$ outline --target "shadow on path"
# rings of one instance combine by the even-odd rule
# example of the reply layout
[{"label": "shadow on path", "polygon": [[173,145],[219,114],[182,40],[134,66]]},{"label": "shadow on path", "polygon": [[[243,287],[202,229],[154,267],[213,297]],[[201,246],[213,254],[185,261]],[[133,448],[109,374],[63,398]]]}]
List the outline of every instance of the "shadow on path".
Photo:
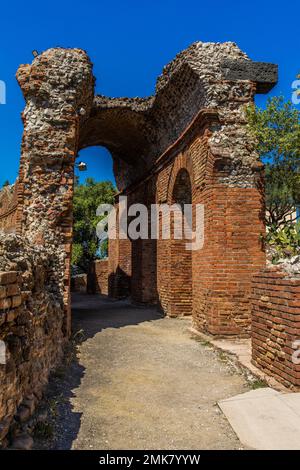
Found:
[{"label": "shadow on path", "polygon": [[42,434],[49,434],[49,425],[54,438],[45,439],[37,438],[35,442],[35,448],[66,449],[71,449],[72,445],[78,434],[80,428],[83,413],[74,411],[72,403],[72,398],[76,397],[76,391],[80,385],[86,369],[80,362],[77,349],[79,345],[107,328],[119,328],[159,319],[163,316],[154,308],[147,308],[133,305],[127,300],[117,301],[102,295],[72,294],[72,340],[68,346],[66,354],[65,363],[51,374],[46,394],[46,398],[41,407],[47,406],[49,419],[46,426],[42,427]]},{"label": "shadow on path", "polygon": [[189,330],[191,318],[180,319],[163,317],[153,308],[137,307],[125,301],[113,301],[105,297],[76,295],[73,300],[73,326],[76,337],[81,342],[77,346],[77,353],[62,375],[52,379],[49,389],[53,395],[48,398],[57,415],[53,418],[56,440],[49,447],[59,449],[106,450],[135,449],[162,449],[166,450],[183,449],[240,449],[241,444],[216,405],[218,401],[246,391],[248,387],[244,378],[211,348],[192,339]]},{"label": "shadow on path", "polygon": [[100,332],[106,328],[120,328],[131,325],[137,325],[144,322],[156,320],[163,318],[163,315],[157,311],[156,307],[148,307],[133,305],[127,300],[116,301],[102,295],[94,295],[72,294],[72,316],[73,332],[83,329],[85,338],[89,338]]}]

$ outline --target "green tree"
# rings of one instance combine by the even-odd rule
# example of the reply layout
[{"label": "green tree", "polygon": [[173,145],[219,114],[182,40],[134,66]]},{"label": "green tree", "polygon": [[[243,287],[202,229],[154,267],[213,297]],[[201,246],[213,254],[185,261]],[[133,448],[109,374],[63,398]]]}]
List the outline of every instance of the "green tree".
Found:
[{"label": "green tree", "polygon": [[5,181],[2,186],[3,188],[10,185],[10,184],[9,180],[5,180]]},{"label": "green tree", "polygon": [[294,210],[296,205],[300,205],[300,112],[293,106],[291,102],[285,102],[283,97],[274,97],[268,100],[266,109],[260,109],[253,106],[247,110],[250,129],[256,139],[258,152],[266,165],[266,222],[269,229],[276,230],[286,223],[286,219]]},{"label": "green tree", "polygon": [[96,225],[102,219],[95,214],[99,205],[104,203],[113,204],[116,190],[112,183],[108,181],[102,182],[97,182],[92,178],[87,178],[85,184],[79,184],[76,182],[75,186],[73,207],[74,227],[72,259],[72,264],[76,265],[86,271],[90,261],[97,258],[104,257],[107,253],[108,244],[104,242],[100,248],[96,233]]}]

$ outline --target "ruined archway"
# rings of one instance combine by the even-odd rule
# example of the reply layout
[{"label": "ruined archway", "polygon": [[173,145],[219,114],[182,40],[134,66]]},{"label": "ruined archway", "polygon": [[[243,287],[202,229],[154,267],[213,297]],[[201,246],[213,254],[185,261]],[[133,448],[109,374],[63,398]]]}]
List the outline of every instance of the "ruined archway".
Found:
[{"label": "ruined archway", "polygon": [[[165,67],[157,82],[155,95],[147,98],[110,98],[94,95],[94,80],[91,63],[86,53],[79,49],[52,48],[35,57],[31,65],[21,65],[17,77],[26,101],[23,117],[24,126],[19,177],[13,197],[0,214],[1,228],[17,231],[18,235],[1,233],[1,276],[2,310],[0,339],[6,341],[11,349],[9,368],[3,369],[3,404],[0,417],[5,434],[24,404],[29,410],[34,406],[33,396],[40,397],[50,372],[61,359],[65,337],[70,334],[70,262],[73,223],[72,210],[75,159],[80,149],[93,145],[103,145],[111,152],[114,163],[114,171],[119,191],[115,203],[118,211],[121,196],[128,196],[128,204],[141,203],[149,209],[152,203],[165,204],[190,200],[205,207],[203,247],[192,252],[192,291],[190,287],[190,260],[180,246],[172,245],[172,240],[161,238],[129,241],[128,237],[117,237],[109,246],[109,269],[111,295],[120,296],[130,281],[133,301],[161,305],[166,315],[183,314],[183,299],[187,301],[188,308],[184,313],[190,313],[192,297],[193,322],[197,329],[211,334],[246,336],[251,332],[251,281],[254,274],[265,266],[265,256],[260,237],[264,232],[262,177],[262,166],[247,128],[245,107],[252,103],[255,94],[268,92],[277,81],[277,66],[270,64],[252,62],[234,43],[205,43],[197,42],[181,53]],[[177,261],[186,273],[186,282],[181,282],[173,268]]]},{"label": "ruined archway", "polygon": [[[251,137],[246,126],[244,107],[253,102],[254,94],[268,92],[277,81],[277,66],[253,62],[233,43],[204,43],[198,42],[179,54],[163,71],[157,82],[155,95],[147,98],[111,98],[94,95],[94,80],[91,61],[83,50],[58,48],[48,50],[36,57],[31,65],[24,65],[19,68],[17,77],[27,103],[23,114],[24,130],[19,180],[17,219],[18,231],[33,243],[42,245],[53,257],[51,271],[56,287],[55,296],[66,308],[66,332],[70,331],[69,297],[70,277],[70,257],[72,237],[72,201],[74,182],[74,162],[79,149],[94,145],[103,145],[111,152],[114,162],[114,171],[120,195],[127,195],[130,203],[143,203],[148,207],[157,200],[161,203],[167,203],[168,182],[173,167],[177,165],[182,153],[188,154],[193,166],[193,201],[206,204],[206,241],[202,250],[193,255],[193,298],[193,315],[197,327],[214,333],[239,334],[248,331],[250,323],[248,296],[251,276],[264,262],[264,254],[258,241],[264,227],[260,214],[262,201],[260,182],[262,168]],[[133,250],[130,240],[118,238],[112,245],[111,275],[114,279],[114,291],[118,292],[122,279],[119,274],[133,269],[130,274],[135,300],[154,303],[158,297],[166,313],[170,313],[166,301],[170,293],[170,263],[169,252],[161,240],[157,240],[154,251],[152,241],[141,241],[137,250]],[[215,263],[220,256],[223,261],[222,268]],[[242,225],[248,226],[248,231],[238,229]],[[231,269],[234,261],[237,265],[236,269]]]}]

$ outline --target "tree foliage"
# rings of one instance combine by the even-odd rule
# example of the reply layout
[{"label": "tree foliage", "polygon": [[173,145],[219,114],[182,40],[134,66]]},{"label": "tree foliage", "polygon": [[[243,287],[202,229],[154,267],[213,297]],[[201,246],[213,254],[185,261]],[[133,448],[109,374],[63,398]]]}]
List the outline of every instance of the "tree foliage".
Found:
[{"label": "tree foliage", "polygon": [[263,160],[266,165],[266,221],[269,229],[277,229],[286,223],[286,219],[294,210],[296,205],[300,205],[300,112],[293,106],[291,102],[285,102],[283,97],[274,97],[268,100],[266,109],[260,109],[253,106],[247,110],[250,128],[257,141],[257,149]]},{"label": "tree foliage", "polygon": [[107,256],[107,243],[102,244],[100,248],[96,233],[96,227],[101,218],[96,213],[98,206],[105,203],[113,204],[116,190],[112,183],[108,181],[102,182],[97,182],[92,178],[87,178],[85,184],[76,184],[74,194],[73,208],[74,226],[72,258],[72,264],[77,265],[86,272],[90,260]]},{"label": "tree foliage", "polygon": [[289,258],[295,255],[299,254],[300,240],[300,223],[299,222],[295,223],[290,223],[285,225],[281,227],[276,230],[272,230],[268,232],[267,237],[267,242],[270,248],[271,253],[272,262],[275,263],[280,259],[285,258]]}]

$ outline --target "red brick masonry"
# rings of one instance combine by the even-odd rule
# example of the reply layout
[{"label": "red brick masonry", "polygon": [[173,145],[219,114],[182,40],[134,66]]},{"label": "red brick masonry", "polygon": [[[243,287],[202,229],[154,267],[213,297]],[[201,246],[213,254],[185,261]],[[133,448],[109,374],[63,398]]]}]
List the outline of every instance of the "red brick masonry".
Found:
[{"label": "red brick masonry", "polygon": [[266,268],[254,276],[253,283],[252,318],[252,361],[255,365],[268,374],[273,376],[280,382],[289,387],[300,387],[300,364],[293,363],[293,353],[295,358],[300,357],[300,355],[296,353],[300,346],[292,346],[295,341],[300,340],[300,278],[293,279],[286,276],[286,274],[275,268]]},{"label": "red brick masonry", "polygon": [[88,275],[88,293],[95,294],[99,294],[108,295],[108,259],[98,260],[91,263]]}]

